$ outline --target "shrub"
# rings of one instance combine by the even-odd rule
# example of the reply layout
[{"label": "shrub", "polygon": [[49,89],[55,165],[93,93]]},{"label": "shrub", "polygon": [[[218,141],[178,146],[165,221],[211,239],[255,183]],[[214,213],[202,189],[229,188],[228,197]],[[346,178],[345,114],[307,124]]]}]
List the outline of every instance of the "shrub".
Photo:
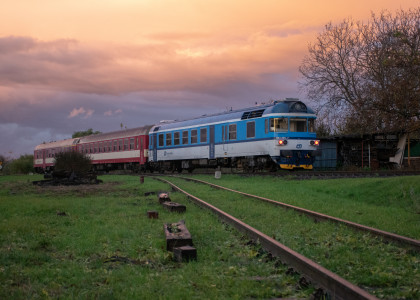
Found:
[{"label": "shrub", "polygon": [[33,163],[33,155],[31,155],[25,154],[27,155],[22,155],[17,159],[7,162],[4,167],[4,173],[7,174],[27,174],[31,172],[34,172]]},{"label": "shrub", "polygon": [[91,169],[91,160],[89,156],[85,154],[74,151],[64,152],[56,154],[55,161],[55,172],[74,172],[77,176],[87,172]]}]

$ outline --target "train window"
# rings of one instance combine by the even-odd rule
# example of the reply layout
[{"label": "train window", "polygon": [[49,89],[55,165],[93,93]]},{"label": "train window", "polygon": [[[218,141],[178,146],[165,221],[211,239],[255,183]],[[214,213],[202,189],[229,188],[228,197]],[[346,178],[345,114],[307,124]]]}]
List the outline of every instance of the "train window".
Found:
[{"label": "train window", "polygon": [[108,152],[111,152],[112,150],[112,141],[108,141]]},{"label": "train window", "polygon": [[274,118],[270,119],[270,131],[279,132],[287,132],[288,130],[288,122],[287,118]]},{"label": "train window", "polygon": [[140,148],[142,151],[144,147],[143,142],[143,138],[139,138],[140,140]]},{"label": "train window", "polygon": [[134,138],[130,138],[130,150],[133,150],[134,148]]},{"label": "train window", "polygon": [[255,136],[255,122],[248,122],[247,125],[247,138],[254,138]]},{"label": "train window", "polygon": [[180,134],[179,132],[175,132],[174,135],[174,145],[179,145],[180,143]]},{"label": "train window", "polygon": [[229,140],[236,140],[237,136],[237,125],[235,124],[230,124],[229,127]]},{"label": "train window", "polygon": [[171,146],[172,144],[172,134],[170,133],[166,133],[166,146]]},{"label": "train window", "polygon": [[191,144],[196,144],[198,140],[197,139],[197,130],[195,129],[193,130],[191,130]]},{"label": "train window", "polygon": [[183,131],[182,134],[182,144],[188,144],[188,131]]},{"label": "train window", "polygon": [[129,150],[129,139],[127,138],[125,139],[124,140],[124,150]]},{"label": "train window", "polygon": [[307,130],[307,119],[303,118],[292,118],[294,119],[290,119],[290,131],[293,132],[306,132]]},{"label": "train window", "polygon": [[269,131],[269,119],[265,119],[265,133],[267,134]]},{"label": "train window", "polygon": [[207,128],[201,128],[200,131],[200,143],[206,143],[207,141]]},{"label": "train window", "polygon": [[94,146],[94,153],[97,153],[98,151],[98,143],[95,143]]},{"label": "train window", "polygon": [[123,139],[119,140],[119,149],[117,150],[122,151],[123,149],[123,140],[121,140]]},{"label": "train window", "polygon": [[141,138],[137,137],[136,137],[135,141],[136,141],[135,149],[139,149],[139,139]]},{"label": "train window", "polygon": [[98,151],[99,153],[103,152],[103,142],[101,142],[99,143],[99,147]]},{"label": "train window", "polygon": [[117,142],[115,139],[113,142],[113,150],[114,152],[117,151]]},{"label": "train window", "polygon": [[164,134],[159,134],[159,146],[164,146]]},{"label": "train window", "polygon": [[90,145],[90,153],[94,153],[94,150],[93,152],[94,148],[94,144],[92,142]]},{"label": "train window", "polygon": [[309,132],[315,132],[315,119],[310,119],[308,120],[309,128]]}]

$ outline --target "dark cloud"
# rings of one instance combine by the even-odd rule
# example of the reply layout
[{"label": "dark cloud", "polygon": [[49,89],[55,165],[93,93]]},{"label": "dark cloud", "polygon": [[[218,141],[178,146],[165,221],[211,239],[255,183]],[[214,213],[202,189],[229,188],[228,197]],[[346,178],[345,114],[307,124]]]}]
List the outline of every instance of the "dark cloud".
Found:
[{"label": "dark cloud", "polygon": [[[186,119],[207,113],[220,112],[231,107],[238,108],[273,99],[295,96],[297,71],[290,62],[281,58],[288,50],[283,49],[279,38],[263,32],[248,38],[238,38],[222,44],[219,48],[212,45],[199,46],[193,43],[186,47],[173,36],[158,43],[146,43],[138,45],[87,45],[74,40],[43,41],[26,37],[0,37],[0,137],[13,140],[7,144],[1,143],[0,154],[11,151],[15,154],[31,153],[35,145],[46,141],[70,137],[73,132],[90,128],[105,132],[119,129],[121,124],[129,128],[156,123],[162,120]],[[199,35],[187,34],[186,40],[201,39]]]}]

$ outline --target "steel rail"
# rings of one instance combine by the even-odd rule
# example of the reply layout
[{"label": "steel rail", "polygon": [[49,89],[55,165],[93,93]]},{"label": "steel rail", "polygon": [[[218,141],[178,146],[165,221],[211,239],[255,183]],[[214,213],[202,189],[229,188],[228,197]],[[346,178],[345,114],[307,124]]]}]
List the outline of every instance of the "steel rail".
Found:
[{"label": "steel rail", "polygon": [[212,205],[202,200],[183,190],[169,181],[159,177],[152,177],[155,179],[167,183],[174,189],[184,193],[187,197],[200,206],[209,209],[217,215],[223,221],[231,225],[254,241],[260,243],[265,250],[270,252],[274,257],[279,257],[282,262],[292,267],[306,277],[312,282],[327,291],[328,291],[332,299],[346,300],[347,299],[377,299],[376,297],[325,268],[282,244],[276,240],[270,237],[232,216]]},{"label": "steel rail", "polygon": [[412,247],[415,251],[420,251],[420,240],[418,240],[403,236],[360,224],[331,216],[316,212],[306,209],[281,202],[258,196],[242,192],[221,186],[201,180],[185,177],[176,176],[176,178],[180,178],[189,181],[193,181],[209,185],[215,188],[225,190],[243,195],[248,197],[257,199],[279,206],[286,208],[291,209],[309,216],[319,221],[322,220],[326,220],[345,225],[364,232],[368,232],[373,235],[378,236],[389,241],[396,242],[400,244],[405,245]]},{"label": "steel rail", "polygon": [[[291,171],[263,172],[235,172],[229,171],[229,168],[225,168],[223,172],[227,174],[235,174],[241,176],[251,175],[254,176],[265,176],[284,177],[291,176],[297,179],[321,179],[364,178],[368,177],[371,178],[376,178],[406,176],[415,176],[420,175],[420,171],[415,170],[397,171],[330,171],[305,171],[299,170],[295,171]],[[192,173],[192,175],[209,175],[214,174],[214,169],[206,171]],[[147,175],[146,173],[143,175]]]}]

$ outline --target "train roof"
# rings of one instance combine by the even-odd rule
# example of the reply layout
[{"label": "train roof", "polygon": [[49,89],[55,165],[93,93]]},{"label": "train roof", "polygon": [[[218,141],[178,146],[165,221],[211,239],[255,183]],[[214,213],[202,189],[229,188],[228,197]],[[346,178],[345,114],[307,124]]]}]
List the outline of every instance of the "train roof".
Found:
[{"label": "train roof", "polygon": [[288,114],[290,113],[297,114],[315,115],[314,111],[308,107],[302,102],[297,99],[292,99],[288,98],[285,100],[274,101],[268,104],[259,105],[252,107],[229,111],[221,113],[208,115],[203,115],[200,117],[192,119],[180,121],[174,121],[155,125],[151,130],[151,132],[155,132],[169,130],[182,127],[190,127],[199,125],[217,123],[227,121],[238,120],[253,119],[266,116],[272,114]]},{"label": "train roof", "polygon": [[142,135],[148,135],[150,128],[154,125],[146,125],[146,126],[129,129],[127,129],[106,133],[94,134],[92,135],[81,137],[79,143],[88,143],[107,140],[117,139],[135,136]]},{"label": "train roof", "polygon": [[67,139],[63,140],[50,142],[41,144],[36,146],[35,149],[36,150],[50,149],[53,148],[69,147],[78,143],[79,139],[80,138],[70,138],[72,139]]}]

